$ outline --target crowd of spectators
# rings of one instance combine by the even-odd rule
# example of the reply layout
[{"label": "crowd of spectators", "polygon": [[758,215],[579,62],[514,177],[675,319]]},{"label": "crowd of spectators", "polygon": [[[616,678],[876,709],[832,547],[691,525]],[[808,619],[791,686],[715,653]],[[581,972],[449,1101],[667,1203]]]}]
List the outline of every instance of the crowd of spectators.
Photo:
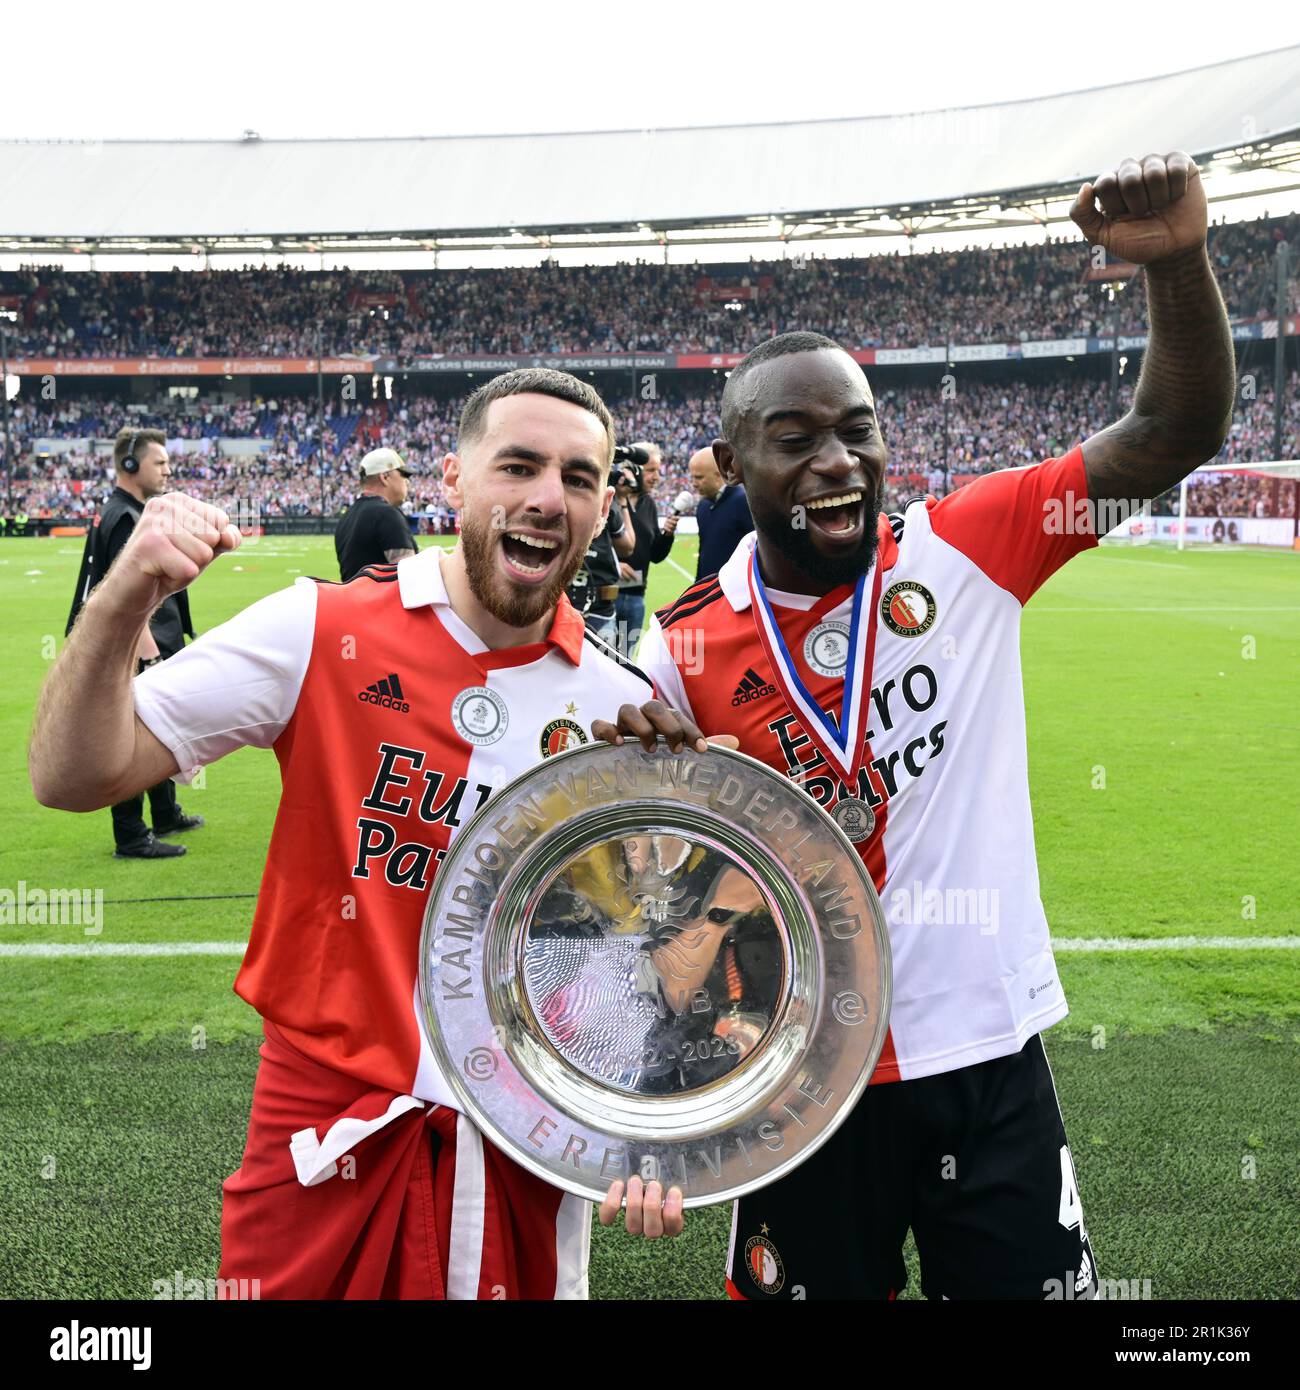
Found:
[{"label": "crowd of spectators", "polygon": [[[269,516],[335,514],[356,496],[360,459],[371,448],[385,445],[398,449],[415,473],[410,483],[410,510],[430,516],[434,529],[450,529],[451,517],[442,489],[442,458],[454,448],[463,396],[402,395],[361,405],[328,401],[323,431],[311,397],[225,402],[171,400],[120,416],[105,400],[64,396],[57,403],[12,403],[13,498],[18,511],[76,519],[92,515],[113,482],[107,449],[92,450],[91,440],[107,441],[125,421],[165,429],[171,444],[174,485],[195,495]],[[959,478],[1061,454],[1111,420],[1109,383],[1063,374],[1056,379],[953,382],[902,386],[876,385],[877,408],[890,459],[886,501],[891,506],[920,491],[942,492]],[[666,513],[690,483],[686,465],[692,453],[720,434],[719,392],[705,397],[685,384],[656,399],[608,397],[621,441],[652,440],[663,450],[663,469],[655,500]],[[1226,478],[1213,483],[1198,481],[1190,492],[1192,514],[1219,514],[1230,504],[1234,515],[1290,515],[1291,493],[1266,480]],[[1225,464],[1273,459],[1271,386],[1240,399],[1221,459]],[[1300,456],[1300,377],[1288,382],[1283,458]],[[40,442],[75,440],[78,447],[63,453]],[[1127,382],[1118,393],[1120,413],[1132,403]]]},{"label": "crowd of spectators", "polygon": [[407,296],[403,278],[395,272],[309,272],[290,268],[192,272],[67,272],[53,267],[34,267],[0,275],[0,297],[22,297],[18,323],[11,330],[11,351],[18,355],[68,357],[96,356],[243,357],[315,355],[318,327],[324,353],[386,351],[389,313],[398,319],[406,312]]},{"label": "crowd of spectators", "polygon": [[[1290,516],[1294,514],[1294,484],[1289,480],[1256,477],[1234,474],[1208,474],[1197,477],[1187,492],[1187,512],[1188,516],[1257,517]],[[1170,497],[1170,511],[1177,511],[1176,498]]]},{"label": "crowd of spectators", "polygon": [[[418,271],[308,271],[293,268],[155,272],[71,272],[47,266],[0,273],[0,300],[17,305],[18,321],[10,328],[11,352],[20,356],[310,357],[317,353],[409,358],[422,354],[666,351],[742,352],[774,333],[812,325],[848,346],[913,346],[938,342],[1008,342],[1108,334],[1117,316],[1121,333],[1144,333],[1147,321],[1143,277],[1130,280],[1113,310],[1101,285],[1083,282],[1088,247],[1070,234],[1030,246],[837,259],[801,255],[783,261],[701,266],[639,262],[607,266]],[[1275,306],[1274,247],[1283,238],[1298,246],[1300,215],[1211,227],[1209,249],[1231,315],[1242,320],[1272,315]],[[1292,274],[1289,312],[1300,310],[1300,275]]]},{"label": "crowd of spectators", "polygon": [[[78,397],[69,382],[63,382],[54,400],[43,401],[38,390],[32,400],[22,393],[11,404],[11,421],[20,438],[87,438],[110,435],[127,422],[138,428],[164,428],[170,438],[190,440],[229,438],[289,439],[310,443],[317,423],[316,400],[287,396],[283,399],[188,400],[167,398],[148,404],[134,403],[127,407],[102,398]],[[327,398],[324,409],[327,421],[343,409],[342,403]]]}]

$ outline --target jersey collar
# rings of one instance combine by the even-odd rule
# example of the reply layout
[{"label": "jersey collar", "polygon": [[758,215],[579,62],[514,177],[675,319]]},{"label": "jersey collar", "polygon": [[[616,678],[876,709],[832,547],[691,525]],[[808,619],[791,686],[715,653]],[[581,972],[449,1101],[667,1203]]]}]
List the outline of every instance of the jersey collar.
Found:
[{"label": "jersey collar", "polygon": [[[396,570],[401,601],[406,609],[428,606],[451,608],[441,568],[441,547],[431,546],[399,561]],[[493,655],[505,659],[504,664],[536,659],[542,646],[555,647],[573,666],[580,664],[584,644],[585,624],[566,596],[561,594],[552,624],[544,643],[497,650]]]},{"label": "jersey collar", "polygon": [[719,570],[718,580],[724,594],[735,611],[742,611],[750,606],[751,600],[748,581],[748,572],[750,557],[757,540],[756,532],[751,531],[742,538],[729,558]]},{"label": "jersey collar", "polygon": [[[748,579],[750,557],[757,540],[757,532],[751,531],[744,536],[718,573],[718,580],[724,595],[737,613],[749,608],[751,602]],[[880,540],[878,554],[883,573],[887,573],[894,567],[898,555],[897,546],[887,518],[882,514],[877,519]],[[809,608],[814,608],[821,599],[809,603]]]},{"label": "jersey collar", "polygon": [[442,575],[440,560],[440,546],[432,546],[399,560],[396,570],[402,604],[407,609],[428,605],[449,606],[450,602]]},{"label": "jersey collar", "polygon": [[546,642],[560,651],[572,665],[579,666],[583,652],[586,627],[583,619],[570,602],[566,594],[561,593],[551,628]]}]

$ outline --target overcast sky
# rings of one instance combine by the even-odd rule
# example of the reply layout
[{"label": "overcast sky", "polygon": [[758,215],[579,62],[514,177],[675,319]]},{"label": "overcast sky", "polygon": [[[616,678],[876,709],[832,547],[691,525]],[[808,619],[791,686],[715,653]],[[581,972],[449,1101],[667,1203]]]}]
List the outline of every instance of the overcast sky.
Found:
[{"label": "overcast sky", "polygon": [[26,139],[237,138],[246,127],[271,138],[391,136],[636,128],[884,114],[1031,97],[1154,76],[1300,43],[1300,6],[1238,7],[1192,0],[1178,4],[966,3],[845,4],[845,0],[784,0],[780,23],[766,5],[679,0],[446,3],[251,4],[242,0],[203,7],[135,0],[128,7],[11,7],[5,18],[1,137]]}]

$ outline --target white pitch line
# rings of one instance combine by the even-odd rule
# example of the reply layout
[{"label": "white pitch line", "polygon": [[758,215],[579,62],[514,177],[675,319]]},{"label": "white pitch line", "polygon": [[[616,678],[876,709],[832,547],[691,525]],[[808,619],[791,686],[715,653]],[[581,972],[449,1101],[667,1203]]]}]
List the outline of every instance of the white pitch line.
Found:
[{"label": "white pitch line", "polygon": [[[1054,937],[1050,945],[1058,952],[1105,952],[1215,950],[1300,950],[1300,935],[1263,937],[1209,936],[1205,937],[1183,936],[1148,938],[1113,937],[1109,938]],[[246,948],[247,942],[226,941],[222,942],[101,943],[28,943],[0,944],[0,957],[164,957],[194,955],[241,956]]]},{"label": "white pitch line", "polygon": [[[1108,556],[1107,564],[1123,563],[1151,567],[1151,561],[1128,557]],[[1160,564],[1162,569],[1171,569],[1192,570],[1195,566],[1172,561],[1164,561]]]},{"label": "white pitch line", "polygon": [[1151,938],[1052,938],[1051,946],[1057,952],[1169,951],[1205,949],[1238,949],[1261,950],[1300,949],[1300,936],[1247,937],[1212,936],[1207,937],[1176,936]]},{"label": "white pitch line", "polygon": [[669,556],[666,558],[668,563],[689,581],[694,582],[695,575],[693,575]]},{"label": "white pitch line", "polygon": [[1300,605],[1278,606],[1253,605],[1249,607],[1203,607],[1179,605],[1149,606],[1116,606],[1074,607],[1042,604],[1035,607],[1027,607],[1026,612],[1042,614],[1075,613],[1186,613],[1252,614],[1263,612],[1300,612]]},{"label": "white pitch line", "polygon": [[230,942],[95,943],[32,943],[0,944],[0,957],[87,957],[104,956],[127,957],[161,957],[195,955],[222,956],[242,956],[246,950],[247,942]]}]

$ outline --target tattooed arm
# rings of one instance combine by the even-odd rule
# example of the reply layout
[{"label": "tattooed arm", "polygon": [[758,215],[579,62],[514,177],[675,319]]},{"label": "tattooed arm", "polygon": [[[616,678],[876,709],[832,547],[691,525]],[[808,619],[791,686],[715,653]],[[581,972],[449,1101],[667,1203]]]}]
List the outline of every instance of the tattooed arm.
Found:
[{"label": "tattooed arm", "polygon": [[1230,422],[1235,391],[1235,363],[1229,322],[1206,250],[1207,206],[1199,170],[1188,154],[1178,152],[1122,161],[1116,169],[1083,186],[1070,215],[1090,242],[1104,247],[1108,255],[1145,266],[1150,323],[1149,338],[1132,408],[1124,417],[1084,442],[1083,453],[1091,501],[1098,503],[1128,499],[1145,501],[1158,495],[1219,453]]}]

